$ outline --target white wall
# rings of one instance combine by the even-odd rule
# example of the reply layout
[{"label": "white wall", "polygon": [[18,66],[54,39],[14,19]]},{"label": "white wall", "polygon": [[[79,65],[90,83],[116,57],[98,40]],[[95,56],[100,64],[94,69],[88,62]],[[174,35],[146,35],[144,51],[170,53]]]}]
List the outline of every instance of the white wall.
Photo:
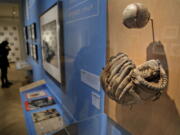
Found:
[{"label": "white wall", "polygon": [[[25,58],[25,53],[24,49],[25,50],[23,38],[22,24],[24,23],[21,22],[22,18],[21,20],[20,9],[20,5],[18,4],[2,3],[0,3],[0,27],[9,26],[9,27],[13,26],[17,26],[18,28],[18,30],[17,34],[18,32],[17,38],[18,36],[18,41],[17,45],[20,47],[18,47],[20,51],[20,60],[24,60]],[[13,11],[15,11],[15,14],[13,14]]]}]

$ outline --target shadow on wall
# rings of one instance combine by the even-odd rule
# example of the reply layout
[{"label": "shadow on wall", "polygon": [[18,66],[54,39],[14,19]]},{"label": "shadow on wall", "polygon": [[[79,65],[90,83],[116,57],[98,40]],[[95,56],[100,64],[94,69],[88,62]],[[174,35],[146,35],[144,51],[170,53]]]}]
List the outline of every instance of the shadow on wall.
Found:
[{"label": "shadow on wall", "polygon": [[164,46],[161,42],[162,41],[154,41],[152,42],[151,42],[147,48],[147,57],[146,59],[147,61],[152,59],[156,59],[160,60],[161,64],[165,70],[168,76],[169,76],[168,64],[166,55],[165,51]]},{"label": "shadow on wall", "polygon": [[[158,59],[160,62],[168,77],[168,81],[169,79],[169,70],[167,58],[166,53],[164,47],[164,46],[161,41],[154,41],[152,42],[148,45],[148,46],[146,50],[147,55],[146,59],[147,61],[149,60],[156,59],[154,60]],[[165,90],[166,93],[168,89],[168,86]]]}]

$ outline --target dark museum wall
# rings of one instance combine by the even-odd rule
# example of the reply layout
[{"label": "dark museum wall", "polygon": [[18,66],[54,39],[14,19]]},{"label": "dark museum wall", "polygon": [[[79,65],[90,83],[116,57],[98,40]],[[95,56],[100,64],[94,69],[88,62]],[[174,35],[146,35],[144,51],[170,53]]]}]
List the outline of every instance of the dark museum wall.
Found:
[{"label": "dark museum wall", "polygon": [[[180,93],[179,89],[180,81],[179,77],[180,75],[180,63],[179,65],[180,58],[179,54],[180,48],[180,14],[178,14],[180,11],[180,0],[137,0],[139,1],[129,0],[124,1],[122,0],[109,0],[108,5],[108,57],[116,55],[119,52],[124,52],[138,65],[152,58],[158,58],[161,62],[169,75],[169,83],[167,91],[160,98],[160,99],[154,102],[147,102],[142,104],[134,105],[130,110],[130,106],[123,106],[116,103],[107,97],[105,99],[105,112],[114,120],[134,135],[179,135],[180,133],[179,124],[180,126]],[[141,29],[129,29],[125,27],[122,23],[122,14],[123,10],[127,5],[135,2],[139,2],[144,4],[149,10],[151,14],[151,18],[154,20],[155,38],[156,41],[161,41],[161,45],[152,46],[152,37],[151,24],[149,21],[148,25]]]},{"label": "dark museum wall", "polygon": [[[83,82],[81,77],[83,73],[87,73],[95,77],[95,78],[99,78],[100,73],[105,64],[106,40],[106,1],[94,0],[89,1],[75,0],[77,1],[69,0],[64,0],[63,3],[64,27],[64,42],[65,76],[65,83],[66,81],[65,89],[61,90],[61,85],[54,81],[44,70],[42,64],[42,60],[40,28],[40,16],[57,2],[57,0],[27,0],[23,1],[25,24],[23,25],[27,26],[35,22],[37,25],[37,39],[35,42],[30,40],[26,41],[30,44],[36,44],[38,47],[39,61],[34,61],[29,55],[27,58],[28,62],[32,65],[33,71],[33,80],[36,81],[42,79],[46,80],[49,88],[55,97],[63,104],[63,108],[66,110],[68,115],[74,120],[81,120],[103,112],[104,110],[104,93],[100,86],[99,81],[95,82],[94,80],[91,80],[93,85],[95,85],[95,88]],[[96,100],[96,102],[92,101]]]}]

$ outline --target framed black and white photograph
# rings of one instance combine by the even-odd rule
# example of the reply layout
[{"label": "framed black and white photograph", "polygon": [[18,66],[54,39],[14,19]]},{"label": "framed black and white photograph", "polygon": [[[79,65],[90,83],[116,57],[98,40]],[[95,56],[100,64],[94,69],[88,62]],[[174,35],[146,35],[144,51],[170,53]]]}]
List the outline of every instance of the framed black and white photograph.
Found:
[{"label": "framed black and white photograph", "polygon": [[[60,8],[62,8],[62,5],[56,4],[42,15],[40,18],[41,32],[41,40],[43,59],[43,66],[46,71],[56,80],[60,83],[62,82],[62,77],[61,70],[62,72],[61,64],[62,60],[60,59],[62,55],[62,49],[63,43],[62,40],[64,39],[59,37],[63,37],[62,29],[63,29],[59,19],[60,19],[59,7]],[[62,17],[61,18],[62,20]]]},{"label": "framed black and white photograph", "polygon": [[28,27],[26,25],[24,28],[24,39],[25,41],[28,40]]},{"label": "framed black and white photograph", "polygon": [[30,43],[26,42],[26,53],[29,57],[30,54],[30,51],[29,44]]},{"label": "framed black and white photograph", "polygon": [[31,25],[29,25],[28,27],[27,25],[28,35],[28,40],[32,40],[31,27]]},{"label": "framed black and white photograph", "polygon": [[37,45],[33,45],[32,50],[33,48],[33,59],[36,61],[38,61],[38,46]]},{"label": "framed black and white photograph", "polygon": [[37,37],[36,32],[36,23],[34,23],[30,25],[31,29],[31,37],[33,41],[36,40],[36,35]]},{"label": "framed black and white photograph", "polygon": [[30,55],[33,59],[34,54],[33,45],[31,43],[30,48]]}]

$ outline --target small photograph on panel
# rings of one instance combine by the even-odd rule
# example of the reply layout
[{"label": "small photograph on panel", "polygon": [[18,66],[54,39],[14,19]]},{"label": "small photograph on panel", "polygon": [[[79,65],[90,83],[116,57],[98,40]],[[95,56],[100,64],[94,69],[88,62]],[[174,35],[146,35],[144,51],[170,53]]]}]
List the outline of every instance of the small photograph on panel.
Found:
[{"label": "small photograph on panel", "polygon": [[29,57],[30,54],[30,51],[29,44],[30,43],[26,42],[26,53]]},{"label": "small photograph on panel", "polygon": [[23,30],[24,30],[24,39],[27,40],[28,40],[28,29],[26,25]]},{"label": "small photograph on panel", "polygon": [[32,24],[31,25],[31,34],[33,35],[31,35],[33,40],[36,40],[36,24],[34,23]]},{"label": "small photograph on panel", "polygon": [[32,39],[31,28],[29,25],[27,28],[28,34],[28,38],[31,40]]}]

